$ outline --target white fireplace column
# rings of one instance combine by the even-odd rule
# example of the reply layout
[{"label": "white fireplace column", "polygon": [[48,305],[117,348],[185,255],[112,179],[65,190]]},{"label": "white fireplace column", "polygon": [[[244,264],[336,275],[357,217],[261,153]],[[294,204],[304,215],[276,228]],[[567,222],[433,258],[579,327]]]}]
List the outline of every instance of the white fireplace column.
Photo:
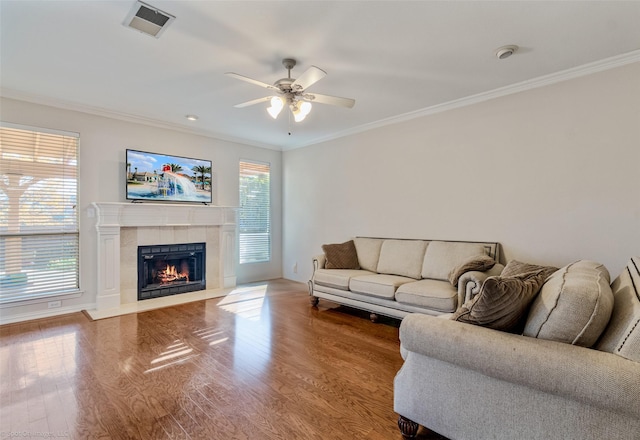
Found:
[{"label": "white fireplace column", "polygon": [[[107,203],[95,202],[91,204],[96,210],[97,252],[97,283],[96,310],[105,310],[120,307],[123,301],[121,289],[121,228],[175,228],[216,226],[219,231],[215,248],[207,246],[207,254],[218,253],[218,274],[207,274],[207,290],[226,287],[234,287],[236,283],[236,208],[230,207],[147,203]],[[210,286],[209,279],[217,279],[220,285]],[[168,244],[166,243],[148,243],[152,244]]]}]

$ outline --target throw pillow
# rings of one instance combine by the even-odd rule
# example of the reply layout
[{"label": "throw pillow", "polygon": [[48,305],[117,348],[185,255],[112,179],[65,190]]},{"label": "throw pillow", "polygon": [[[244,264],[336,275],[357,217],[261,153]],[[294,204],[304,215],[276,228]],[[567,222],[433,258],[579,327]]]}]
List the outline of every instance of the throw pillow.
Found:
[{"label": "throw pillow", "polygon": [[538,265],[533,264],[525,263],[515,260],[510,260],[507,264],[499,276],[504,277],[510,277],[516,275],[520,275],[534,273],[546,274],[547,278],[549,276],[559,269],[555,267]]},{"label": "throw pillow", "polygon": [[325,266],[326,269],[360,269],[355,245],[353,239],[344,243],[336,244],[328,244],[321,246],[326,257]]},{"label": "throw pillow", "polygon": [[461,306],[452,316],[452,320],[469,323],[507,332],[517,332],[521,329],[526,311],[547,277],[546,273],[537,273],[533,272],[509,277],[490,277],[486,279],[479,294]]},{"label": "throw pillow", "polygon": [[451,270],[448,278],[450,282],[454,287],[457,286],[460,276],[465,273],[471,271],[481,271],[483,272],[492,268],[496,263],[494,259],[487,255],[479,255],[477,256],[473,256],[466,259]]},{"label": "throw pillow", "polygon": [[601,264],[593,261],[581,260],[564,267],[551,276],[541,289],[540,295],[536,298],[531,307],[524,330],[524,335],[543,339],[547,339],[587,347],[594,345],[608,324],[614,305],[614,296],[609,284],[610,280],[609,271]]}]

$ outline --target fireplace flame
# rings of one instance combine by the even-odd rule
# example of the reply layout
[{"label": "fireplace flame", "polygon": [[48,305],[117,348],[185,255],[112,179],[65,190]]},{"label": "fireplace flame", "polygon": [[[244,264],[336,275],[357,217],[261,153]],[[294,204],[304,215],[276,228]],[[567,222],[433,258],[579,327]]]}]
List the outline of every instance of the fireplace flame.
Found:
[{"label": "fireplace flame", "polygon": [[187,264],[182,264],[179,272],[174,265],[167,264],[166,269],[158,271],[158,279],[161,284],[165,284],[180,281],[184,281],[189,282],[189,272]]}]

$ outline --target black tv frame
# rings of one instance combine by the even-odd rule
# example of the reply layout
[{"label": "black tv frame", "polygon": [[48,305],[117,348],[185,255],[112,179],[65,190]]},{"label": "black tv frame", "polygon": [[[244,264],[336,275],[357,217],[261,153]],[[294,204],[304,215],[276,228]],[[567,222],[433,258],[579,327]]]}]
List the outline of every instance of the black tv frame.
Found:
[{"label": "black tv frame", "polygon": [[[133,202],[194,203],[213,204],[213,185],[212,160],[194,158],[127,148],[125,154],[125,199]],[[192,170],[197,166],[210,170],[204,173]],[[174,165],[178,165],[181,169],[176,169]]]}]

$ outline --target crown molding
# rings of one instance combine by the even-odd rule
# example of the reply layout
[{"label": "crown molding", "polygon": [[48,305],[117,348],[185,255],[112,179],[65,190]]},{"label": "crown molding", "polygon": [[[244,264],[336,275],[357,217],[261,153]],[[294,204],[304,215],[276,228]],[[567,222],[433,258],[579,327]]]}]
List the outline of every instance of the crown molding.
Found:
[{"label": "crown molding", "polygon": [[554,84],[592,74],[620,67],[640,61],[640,50],[630,52],[557,72],[496,89],[447,102],[362,125],[326,136],[318,138],[306,143],[298,145],[289,149],[301,148],[386,126],[467,106],[505,96]]},{"label": "crown molding", "polygon": [[246,139],[238,138],[193,127],[188,127],[178,124],[135,115],[76,103],[27,93],[11,89],[0,88],[0,97],[18,100],[40,105],[48,106],[103,117],[160,128],[168,129],[188,134],[197,135],[213,139],[273,150],[282,151],[282,147],[269,144],[254,142]]},{"label": "crown molding", "polygon": [[630,52],[521,82],[496,89],[391,117],[365,124],[318,138],[286,148],[280,146],[256,142],[196,128],[186,127],[182,125],[115,111],[34,95],[10,89],[0,88],[0,96],[23,101],[130,122],[192,134],[214,139],[278,151],[284,151],[302,148],[375,129],[431,115],[517,93],[550,85],[634,63],[640,62],[640,50]]}]

